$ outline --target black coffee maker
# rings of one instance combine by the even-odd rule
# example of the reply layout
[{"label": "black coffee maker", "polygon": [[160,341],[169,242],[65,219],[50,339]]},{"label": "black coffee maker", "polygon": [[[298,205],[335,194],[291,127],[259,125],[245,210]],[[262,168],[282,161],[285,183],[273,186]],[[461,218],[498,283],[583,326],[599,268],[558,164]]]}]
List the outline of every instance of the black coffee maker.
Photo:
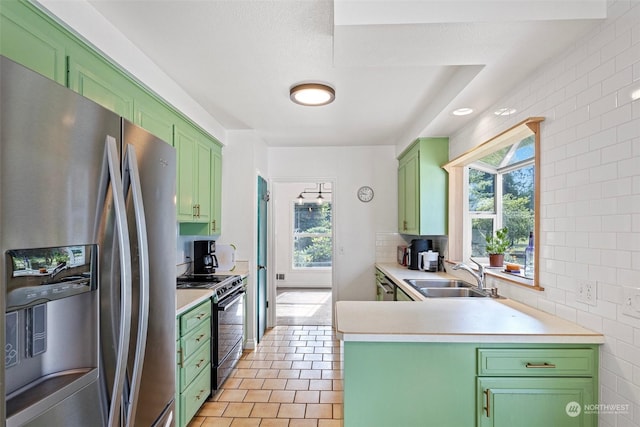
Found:
[{"label": "black coffee maker", "polygon": [[218,266],[218,261],[215,252],[215,240],[200,240],[198,241],[194,241],[194,274],[210,274],[215,273],[215,270]]},{"label": "black coffee maker", "polygon": [[433,250],[433,243],[431,239],[412,239],[410,246],[410,257],[409,269],[415,270],[419,270],[419,254],[426,251]]}]

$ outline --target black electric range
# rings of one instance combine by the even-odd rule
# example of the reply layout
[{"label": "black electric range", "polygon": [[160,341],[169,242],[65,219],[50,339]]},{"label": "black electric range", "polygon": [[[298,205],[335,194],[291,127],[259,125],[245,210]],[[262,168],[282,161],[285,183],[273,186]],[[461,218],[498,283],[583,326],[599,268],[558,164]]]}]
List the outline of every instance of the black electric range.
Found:
[{"label": "black electric range", "polygon": [[242,287],[243,285],[241,276],[237,275],[196,274],[187,274],[177,278],[177,289],[211,289],[215,291],[219,301],[232,294],[238,289]]}]

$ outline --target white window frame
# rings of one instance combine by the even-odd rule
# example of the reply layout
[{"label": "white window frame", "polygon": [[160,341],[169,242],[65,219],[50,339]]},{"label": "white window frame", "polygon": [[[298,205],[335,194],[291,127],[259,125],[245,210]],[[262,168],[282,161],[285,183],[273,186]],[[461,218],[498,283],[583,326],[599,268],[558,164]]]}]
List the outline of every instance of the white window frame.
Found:
[{"label": "white window frame", "polygon": [[[295,267],[295,243],[297,238],[312,237],[328,237],[331,241],[331,245],[333,248],[333,221],[331,221],[331,230],[327,233],[296,233],[293,227],[295,220],[296,205],[300,204],[294,200],[291,211],[292,215],[291,240],[290,244],[291,256],[291,265],[290,267],[292,271],[330,271],[333,267],[333,255],[331,258],[331,266]],[[331,206],[331,214],[333,217],[333,206],[331,201],[326,201],[322,204],[327,204]],[[308,203],[312,205],[316,203]]]}]

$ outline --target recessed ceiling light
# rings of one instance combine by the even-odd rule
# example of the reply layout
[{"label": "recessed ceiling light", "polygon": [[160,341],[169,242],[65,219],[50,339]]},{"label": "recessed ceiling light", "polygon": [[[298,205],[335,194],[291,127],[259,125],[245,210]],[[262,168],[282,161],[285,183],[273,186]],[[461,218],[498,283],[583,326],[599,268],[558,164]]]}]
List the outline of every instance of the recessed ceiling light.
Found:
[{"label": "recessed ceiling light", "polygon": [[464,116],[473,113],[473,110],[474,109],[465,107],[466,108],[460,108],[453,111],[452,114],[458,116]]},{"label": "recessed ceiling light", "polygon": [[290,99],[295,103],[306,106],[320,106],[330,104],[335,98],[335,90],[331,87],[327,85],[319,83],[306,83],[304,84],[294,85],[290,90]]},{"label": "recessed ceiling light", "polygon": [[513,114],[517,112],[518,111],[514,108],[506,107],[505,108],[501,108],[495,111],[494,114],[500,116],[508,116]]}]

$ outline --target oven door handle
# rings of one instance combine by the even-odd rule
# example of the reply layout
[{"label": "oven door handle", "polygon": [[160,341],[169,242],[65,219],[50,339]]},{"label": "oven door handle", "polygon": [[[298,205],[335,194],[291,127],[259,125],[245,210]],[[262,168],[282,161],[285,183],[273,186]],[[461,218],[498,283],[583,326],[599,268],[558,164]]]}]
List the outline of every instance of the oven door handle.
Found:
[{"label": "oven door handle", "polygon": [[233,300],[229,302],[223,301],[225,303],[223,304],[218,303],[218,311],[226,311],[232,306],[239,302],[243,297],[246,292],[246,291],[242,290],[236,294],[238,296],[233,299]]}]

